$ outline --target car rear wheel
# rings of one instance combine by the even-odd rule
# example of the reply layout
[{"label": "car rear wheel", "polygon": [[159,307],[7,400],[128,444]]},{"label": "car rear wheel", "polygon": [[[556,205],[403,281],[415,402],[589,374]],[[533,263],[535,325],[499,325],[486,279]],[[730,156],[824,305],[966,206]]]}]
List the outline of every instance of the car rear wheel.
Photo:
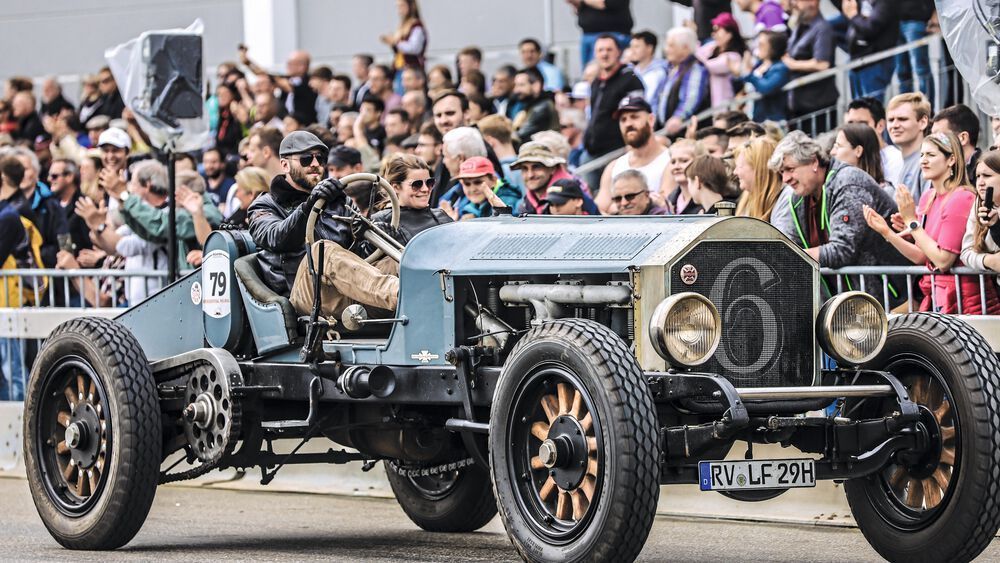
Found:
[{"label": "car rear wheel", "polygon": [[385,461],[385,469],[390,485],[399,504],[408,517],[422,529],[434,532],[469,532],[477,530],[490,522],[497,513],[496,502],[490,490],[488,472],[475,464],[449,471],[424,475],[411,475],[407,472],[396,468],[393,464]]},{"label": "car rear wheel", "polygon": [[132,334],[121,324],[102,318],[78,318],[60,325],[51,335],[35,362],[25,403],[24,434],[25,460],[30,493],[45,526],[60,545],[73,549],[101,550],[117,548],[129,542],[140,529],[152,504],[158,480],[162,441],[159,404],[155,385],[145,354]]},{"label": "car rear wheel", "polygon": [[515,346],[502,371],[492,407],[490,431],[491,472],[501,517],[512,543],[526,561],[634,560],[638,555],[648,535],[656,509],[659,490],[659,456],[655,411],[639,364],[624,342],[608,328],[591,321],[573,319],[548,322],[532,329]]},{"label": "car rear wheel", "polygon": [[[921,423],[927,430],[929,447],[921,452],[900,452],[889,466],[870,476],[845,482],[846,495],[859,527],[875,550],[887,560],[915,562],[970,561],[983,551],[1000,528],[1000,462],[995,453],[1000,450],[1000,396],[994,379],[1000,371],[1000,363],[980,334],[960,320],[936,314],[913,314],[892,318],[884,350],[865,367],[890,372],[906,386],[911,400],[921,407]],[[893,404],[868,401],[872,404],[858,404],[859,414],[874,417],[892,410]]]}]

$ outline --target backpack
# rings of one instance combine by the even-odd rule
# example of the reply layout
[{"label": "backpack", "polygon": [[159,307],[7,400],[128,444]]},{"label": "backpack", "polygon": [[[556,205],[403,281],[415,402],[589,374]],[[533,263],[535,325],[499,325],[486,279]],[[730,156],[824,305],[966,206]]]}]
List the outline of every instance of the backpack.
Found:
[{"label": "backpack", "polygon": [[[44,297],[49,281],[47,276],[32,276],[28,277],[6,276],[3,282],[4,286],[0,306],[6,307],[39,306]],[[41,252],[42,236],[33,222],[21,216],[20,219],[26,236],[16,247],[3,263],[0,270],[31,269],[42,268]]]}]

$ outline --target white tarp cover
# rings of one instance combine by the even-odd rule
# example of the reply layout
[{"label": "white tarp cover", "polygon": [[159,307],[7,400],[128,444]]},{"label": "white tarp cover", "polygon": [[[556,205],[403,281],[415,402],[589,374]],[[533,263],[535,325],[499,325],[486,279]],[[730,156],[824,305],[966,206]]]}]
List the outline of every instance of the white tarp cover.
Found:
[{"label": "white tarp cover", "polygon": [[943,36],[957,68],[969,85],[974,99],[980,110],[992,116],[1000,115],[1000,49],[1000,0],[935,0]]},{"label": "white tarp cover", "polygon": [[[177,129],[172,130],[169,126],[149,117],[150,109],[144,98],[148,66],[144,58],[141,46],[149,34],[185,34],[201,36],[203,32],[203,24],[201,19],[197,19],[185,29],[175,29],[148,31],[141,34],[136,38],[106,50],[105,57],[120,90],[126,106],[132,111],[143,131],[148,135],[153,146],[162,150],[167,148],[172,137],[179,133],[174,140],[173,150],[180,152],[196,151],[204,147],[209,138],[208,117],[203,113],[202,118],[178,119]],[[201,100],[205,99],[205,82],[202,78],[202,87]]]}]

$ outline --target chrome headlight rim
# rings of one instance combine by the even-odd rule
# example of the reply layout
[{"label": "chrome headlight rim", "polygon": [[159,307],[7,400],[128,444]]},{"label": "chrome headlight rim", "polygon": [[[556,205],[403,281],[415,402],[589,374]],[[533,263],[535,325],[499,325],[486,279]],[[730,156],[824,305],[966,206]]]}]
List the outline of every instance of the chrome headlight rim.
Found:
[{"label": "chrome headlight rim", "polygon": [[[859,291],[849,291],[833,297],[826,301],[821,308],[818,320],[817,332],[822,350],[839,363],[854,367],[862,365],[874,359],[883,349],[887,339],[888,331],[888,317],[881,303],[874,297],[867,293]],[[880,320],[878,328],[881,332],[878,342],[869,353],[860,358],[849,358],[840,353],[833,344],[833,319],[836,312],[843,304],[852,299],[862,299],[873,305],[879,314]]]},{"label": "chrome headlight rim", "polygon": [[[650,318],[649,325],[649,339],[654,349],[659,356],[673,365],[684,367],[695,367],[703,364],[713,357],[721,341],[721,317],[717,309],[712,301],[700,294],[692,292],[682,292],[668,297],[658,304]],[[707,307],[712,316],[715,327],[715,338],[707,352],[695,361],[686,361],[675,356],[667,345],[665,329],[667,319],[677,306],[687,300],[695,300]]]}]

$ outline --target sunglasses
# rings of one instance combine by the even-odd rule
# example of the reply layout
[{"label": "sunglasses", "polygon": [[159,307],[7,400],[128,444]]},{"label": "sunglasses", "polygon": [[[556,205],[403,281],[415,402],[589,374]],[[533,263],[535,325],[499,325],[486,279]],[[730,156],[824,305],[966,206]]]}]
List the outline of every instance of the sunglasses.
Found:
[{"label": "sunglasses", "polygon": [[634,201],[637,197],[641,195],[646,192],[634,192],[636,193],[617,195],[619,196],[613,196],[611,199],[614,203],[619,204],[624,200],[625,202],[630,203]]},{"label": "sunglasses", "polygon": [[69,171],[65,171],[61,173],[55,173],[49,174],[48,178],[51,180],[57,179],[61,177],[66,177],[74,175]]},{"label": "sunglasses", "polygon": [[295,157],[302,167],[307,167],[312,165],[314,161],[319,164],[322,164],[325,159],[324,155],[314,154],[305,154]]},{"label": "sunglasses", "polygon": [[430,178],[426,180],[414,180],[409,182],[409,186],[414,190],[420,190],[425,187],[429,190],[433,189],[435,182],[434,178]]}]

